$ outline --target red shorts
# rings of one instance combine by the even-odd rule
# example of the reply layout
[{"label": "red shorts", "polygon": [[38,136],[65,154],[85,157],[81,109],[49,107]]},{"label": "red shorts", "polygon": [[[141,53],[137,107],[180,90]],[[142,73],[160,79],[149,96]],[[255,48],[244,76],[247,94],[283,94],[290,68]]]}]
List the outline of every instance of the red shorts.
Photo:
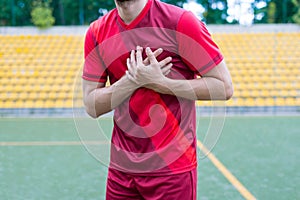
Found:
[{"label": "red shorts", "polygon": [[183,173],[171,175],[161,176],[146,176],[132,175],[124,173],[114,169],[109,169],[107,181],[106,196],[106,200],[138,200],[136,199],[143,200],[143,199],[150,200],[175,200],[179,199],[190,200],[196,200],[197,178],[197,170],[195,169],[191,171]]}]

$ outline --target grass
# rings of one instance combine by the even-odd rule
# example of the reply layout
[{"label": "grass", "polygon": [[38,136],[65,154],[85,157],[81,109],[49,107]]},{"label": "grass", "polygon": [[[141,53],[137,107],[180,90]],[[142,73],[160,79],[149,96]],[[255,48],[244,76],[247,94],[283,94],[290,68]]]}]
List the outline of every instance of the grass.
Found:
[{"label": "grass", "polygon": [[[297,189],[300,185],[300,176],[298,168],[300,164],[299,158],[300,154],[299,144],[300,138],[300,117],[227,117],[221,136],[212,151],[216,156],[257,199],[296,199],[300,198],[300,193]],[[105,188],[107,168],[91,156],[82,145],[73,146],[61,145],[59,146],[0,146],[0,199],[105,199]],[[2,118],[0,122],[0,142],[25,141],[80,141],[73,119],[21,119],[17,118],[7,119]],[[213,165],[208,158],[199,158],[198,175],[198,200],[231,199],[244,199],[239,193]],[[202,140],[210,122],[209,118],[201,118],[199,123],[198,138]],[[99,123],[106,133],[110,132],[112,123],[110,118],[99,119]]]}]

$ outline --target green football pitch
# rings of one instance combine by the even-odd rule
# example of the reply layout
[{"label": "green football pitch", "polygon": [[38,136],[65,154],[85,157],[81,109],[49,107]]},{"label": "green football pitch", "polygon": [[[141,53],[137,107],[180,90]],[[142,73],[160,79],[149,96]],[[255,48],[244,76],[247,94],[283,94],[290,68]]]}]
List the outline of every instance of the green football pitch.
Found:
[{"label": "green football pitch", "polygon": [[[57,119],[51,118],[39,119],[1,118],[0,123],[0,199],[8,200],[39,199],[48,200],[59,199],[88,199],[105,199],[106,176],[107,168],[93,157],[80,142],[73,119]],[[220,137],[216,145],[211,152],[242,185],[257,199],[287,200],[300,199],[300,158],[300,117],[227,117]],[[244,199],[243,195],[219,170],[219,166],[213,164],[210,158],[199,156],[198,169],[198,199],[202,200],[237,199]],[[201,140],[210,122],[210,118],[199,118],[198,139]],[[112,127],[112,118],[100,118],[99,122],[105,131],[109,133]]]}]

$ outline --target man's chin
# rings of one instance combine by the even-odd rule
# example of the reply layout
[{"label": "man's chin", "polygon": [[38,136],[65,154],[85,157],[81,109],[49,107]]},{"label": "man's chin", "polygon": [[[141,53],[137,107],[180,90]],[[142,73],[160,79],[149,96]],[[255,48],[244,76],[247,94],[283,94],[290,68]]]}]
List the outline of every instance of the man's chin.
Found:
[{"label": "man's chin", "polygon": [[131,3],[137,1],[135,0],[115,0],[116,3],[120,6],[126,5],[127,3]]},{"label": "man's chin", "polygon": [[115,1],[120,3],[132,1],[134,0],[117,0]]}]

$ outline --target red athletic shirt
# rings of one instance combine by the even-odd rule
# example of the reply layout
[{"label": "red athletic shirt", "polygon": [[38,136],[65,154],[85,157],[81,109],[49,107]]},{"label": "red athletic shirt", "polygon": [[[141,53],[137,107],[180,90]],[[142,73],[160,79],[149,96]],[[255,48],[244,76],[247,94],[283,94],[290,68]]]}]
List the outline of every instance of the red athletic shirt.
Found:
[{"label": "red athletic shirt", "polygon": [[[131,50],[135,49],[137,45],[144,47],[149,47],[153,50],[161,48],[165,51],[156,59],[160,60],[171,55],[173,64],[171,72],[167,76],[173,79],[193,79],[204,74],[221,62],[223,58],[217,46],[212,40],[204,24],[197,19],[193,14],[178,7],[155,0],[148,0],[147,4],[139,15],[129,24],[125,24],[118,14],[117,8],[113,10],[106,15],[92,23],[86,34],[85,45],[85,63],[82,77],[86,80],[97,82],[106,82],[108,77],[111,84],[119,80],[125,73],[127,69],[126,62]],[[136,90],[130,98],[114,109],[114,123],[111,148],[110,167],[130,173],[138,173],[148,175],[160,175],[186,172],[195,168],[197,164],[196,151],[196,125],[195,102],[184,98],[179,98],[174,95],[161,94],[143,87]]]}]

